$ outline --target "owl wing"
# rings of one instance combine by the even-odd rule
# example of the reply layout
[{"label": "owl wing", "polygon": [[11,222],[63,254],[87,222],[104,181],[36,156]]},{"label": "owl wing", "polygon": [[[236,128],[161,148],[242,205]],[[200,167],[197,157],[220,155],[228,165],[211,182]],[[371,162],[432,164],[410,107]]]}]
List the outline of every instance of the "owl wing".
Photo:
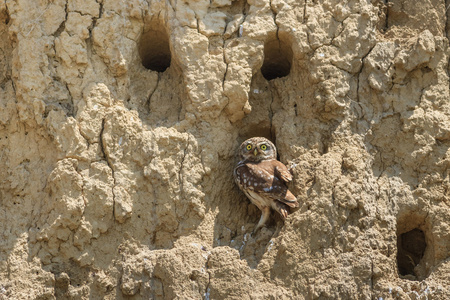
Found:
[{"label": "owl wing", "polygon": [[292,181],[293,178],[291,173],[290,173],[288,169],[282,162],[278,161],[274,161],[275,167],[275,174],[279,177],[285,182],[287,183]]},{"label": "owl wing", "polygon": [[[287,169],[282,163],[275,160],[268,161],[264,161],[257,164],[249,163],[245,164],[251,176],[254,183],[253,186],[253,190],[273,200],[276,200],[282,202],[291,207],[298,207],[299,205],[297,201],[295,196],[291,193],[285,184],[285,180],[284,180],[278,176],[276,169],[278,165],[277,163],[281,164],[287,170]],[[290,177],[289,177],[292,181],[292,176],[289,172]]]}]

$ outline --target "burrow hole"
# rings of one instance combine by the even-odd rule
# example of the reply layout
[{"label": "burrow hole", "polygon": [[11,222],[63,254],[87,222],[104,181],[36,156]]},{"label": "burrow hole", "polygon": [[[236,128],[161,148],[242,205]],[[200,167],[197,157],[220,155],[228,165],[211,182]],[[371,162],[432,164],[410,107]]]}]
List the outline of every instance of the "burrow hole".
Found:
[{"label": "burrow hole", "polygon": [[[263,121],[259,122],[257,121],[259,120],[253,120],[249,118],[243,121],[242,123],[245,128],[243,128],[239,135],[239,140],[242,142],[250,138],[255,137],[262,137],[266,138],[270,140],[275,144],[274,132],[271,130],[270,126],[266,126],[271,124]],[[254,122],[258,122],[258,123],[254,123]]]},{"label": "burrow hole", "polygon": [[425,252],[427,245],[426,241],[425,234],[420,228],[416,228],[398,235],[397,238],[397,262],[399,274],[403,276],[411,275],[417,278],[417,274],[415,268],[420,264]]},{"label": "burrow hole", "polygon": [[272,79],[284,77],[290,74],[292,64],[293,54],[290,44],[280,38],[276,38],[278,39],[273,39],[267,42],[264,47],[264,60],[263,64],[261,68],[261,72],[266,80],[272,80]]},{"label": "burrow hole", "polygon": [[169,41],[169,37],[164,27],[161,26],[157,21],[150,25],[150,29],[142,34],[141,39],[139,45],[139,53],[143,66],[148,69],[159,72],[163,72],[170,67],[171,63],[171,54]]}]

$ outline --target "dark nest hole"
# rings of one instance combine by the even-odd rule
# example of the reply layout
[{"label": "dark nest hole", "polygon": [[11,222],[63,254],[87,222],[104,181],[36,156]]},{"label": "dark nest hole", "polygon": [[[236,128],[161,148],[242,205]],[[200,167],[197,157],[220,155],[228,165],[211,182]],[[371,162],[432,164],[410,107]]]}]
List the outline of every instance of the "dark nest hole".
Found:
[{"label": "dark nest hole", "polygon": [[275,39],[277,40],[272,40],[266,43],[264,49],[264,60],[263,65],[261,68],[261,72],[266,80],[272,80],[272,79],[284,77],[290,74],[292,64],[293,54],[292,50],[289,44],[280,39]]},{"label": "dark nest hole", "polygon": [[411,275],[416,277],[415,269],[421,261],[424,255],[427,245],[425,235],[423,231],[417,228],[412,230],[401,234],[397,236],[397,262],[399,274],[403,276]]},{"label": "dark nest hole", "polygon": [[[275,144],[275,139],[274,134],[271,129],[270,127],[264,126],[268,124],[256,124],[256,126],[252,124],[250,124],[247,128],[243,129],[240,135],[239,139],[242,142],[250,138],[255,137],[262,137],[266,138],[270,140]],[[257,125],[262,125],[260,126]]]},{"label": "dark nest hole", "polygon": [[159,72],[163,72],[170,67],[171,63],[171,55],[169,41],[169,36],[165,30],[157,29],[153,29],[153,28],[143,34],[140,41],[139,46],[139,53],[142,63],[144,67],[153,71]]}]

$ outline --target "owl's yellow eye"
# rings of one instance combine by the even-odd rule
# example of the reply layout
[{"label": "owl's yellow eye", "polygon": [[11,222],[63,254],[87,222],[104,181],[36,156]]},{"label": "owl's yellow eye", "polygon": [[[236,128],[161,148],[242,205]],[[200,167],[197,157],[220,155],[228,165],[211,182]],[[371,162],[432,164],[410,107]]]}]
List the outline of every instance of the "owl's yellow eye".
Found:
[{"label": "owl's yellow eye", "polygon": [[252,148],[252,145],[248,144],[246,147],[246,148],[249,152]]},{"label": "owl's yellow eye", "polygon": [[264,144],[260,146],[260,149],[264,151],[267,149],[267,146]]}]

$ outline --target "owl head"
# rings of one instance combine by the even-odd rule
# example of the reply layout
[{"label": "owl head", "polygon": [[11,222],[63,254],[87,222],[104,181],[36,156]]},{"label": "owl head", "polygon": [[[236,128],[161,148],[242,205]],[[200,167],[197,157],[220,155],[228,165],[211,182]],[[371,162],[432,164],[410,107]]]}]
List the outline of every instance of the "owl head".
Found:
[{"label": "owl head", "polygon": [[257,162],[270,159],[276,159],[277,155],[277,151],[275,146],[272,142],[267,139],[263,137],[254,137],[249,139],[248,139],[241,144],[239,148],[239,155],[241,160],[249,161],[253,162]]}]

